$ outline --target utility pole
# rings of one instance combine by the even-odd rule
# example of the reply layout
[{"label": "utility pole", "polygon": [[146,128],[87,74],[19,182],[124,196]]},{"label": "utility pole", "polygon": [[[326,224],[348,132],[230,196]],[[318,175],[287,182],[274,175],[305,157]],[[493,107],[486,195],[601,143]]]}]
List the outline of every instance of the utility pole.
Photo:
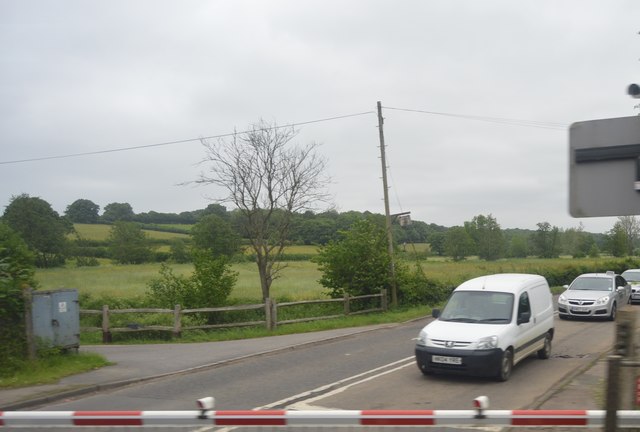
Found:
[{"label": "utility pole", "polygon": [[380,148],[382,169],[382,175],[384,195],[384,199],[386,223],[386,227],[388,242],[388,251],[390,258],[391,284],[391,298],[393,307],[397,307],[398,302],[395,272],[395,268],[393,251],[393,238],[391,224],[391,218],[388,193],[387,172],[383,126],[384,121],[382,115],[381,101],[377,102],[378,121]]}]

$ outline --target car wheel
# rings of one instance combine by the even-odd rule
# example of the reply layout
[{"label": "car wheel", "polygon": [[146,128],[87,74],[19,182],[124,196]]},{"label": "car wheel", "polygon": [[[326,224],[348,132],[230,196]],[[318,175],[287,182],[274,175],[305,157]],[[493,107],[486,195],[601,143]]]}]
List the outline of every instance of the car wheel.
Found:
[{"label": "car wheel", "polygon": [[548,332],[545,336],[543,348],[537,351],[537,355],[539,359],[549,359],[551,354],[551,346],[552,348],[551,340],[551,336]]},{"label": "car wheel", "polygon": [[569,317],[567,315],[559,314],[559,318],[563,320],[567,320]]},{"label": "car wheel", "polygon": [[512,351],[508,349],[504,351],[501,361],[501,363],[497,378],[498,380],[503,382],[509,379],[512,371],[513,365],[513,356]]},{"label": "car wheel", "polygon": [[617,308],[615,303],[613,303],[612,308],[610,313],[609,318],[610,321],[614,321],[616,319],[617,313]]}]

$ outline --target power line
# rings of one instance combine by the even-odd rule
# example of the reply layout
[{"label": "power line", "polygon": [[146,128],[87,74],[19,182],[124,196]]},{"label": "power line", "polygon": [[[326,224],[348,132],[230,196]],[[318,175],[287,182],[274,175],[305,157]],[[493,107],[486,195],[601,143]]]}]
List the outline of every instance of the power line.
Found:
[{"label": "power line", "polygon": [[385,109],[426,114],[468,119],[487,122],[506,124],[517,126],[524,126],[558,130],[561,129],[565,130],[569,125],[558,123],[516,119],[482,116],[457,114],[405,108],[397,108],[384,106]]},{"label": "power line", "polygon": [[[17,160],[4,161],[0,161],[0,165],[5,165],[56,159],[61,159],[94,155],[134,150],[172,145],[181,144],[209,139],[219,139],[239,134],[243,134],[252,132],[250,129],[245,131],[195,138],[158,143],[150,144],[95,151],[42,157]],[[313,120],[266,128],[263,130],[272,130],[289,127],[301,126],[315,123],[324,122],[370,114],[375,114],[375,111],[368,111],[359,113],[345,115]]]},{"label": "power line", "polygon": [[[63,155],[59,155],[4,161],[0,161],[0,165],[6,165],[48,160],[61,159],[111,153],[165,146],[195,142],[210,139],[218,139],[240,134],[250,133],[251,129],[245,131],[172,141],[143,145],[125,147],[88,152],[74,153]],[[439,112],[425,110],[391,107],[382,107],[391,110],[420,113],[423,114],[444,116],[511,125],[551,129],[567,129],[567,125],[559,123],[492,117],[485,116],[467,115]],[[271,130],[288,127],[304,126],[305,125],[342,119],[371,114],[376,114],[376,110],[319,119],[266,128],[266,130]]]}]

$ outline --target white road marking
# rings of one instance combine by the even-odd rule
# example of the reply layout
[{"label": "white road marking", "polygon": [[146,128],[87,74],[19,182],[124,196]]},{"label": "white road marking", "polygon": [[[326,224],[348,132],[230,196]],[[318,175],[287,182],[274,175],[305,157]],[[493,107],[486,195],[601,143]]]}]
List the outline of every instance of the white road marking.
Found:
[{"label": "white road marking", "polygon": [[[253,410],[266,410],[274,407],[283,405],[292,410],[317,410],[328,409],[323,407],[308,405],[307,402],[312,402],[343,391],[353,386],[404,368],[413,364],[415,359],[414,355],[402,359],[338,381],[325,385],[316,388],[263,406],[254,408]],[[228,432],[237,428],[231,427],[218,429],[214,426],[206,426],[195,430],[195,432],[207,432],[215,429],[218,432]],[[341,385],[362,377],[372,374],[373,372],[375,375],[363,379],[349,384]],[[337,386],[342,386],[329,392],[313,397],[312,395],[322,392]],[[310,397],[308,399],[289,405],[289,401],[293,401],[301,399],[306,397]],[[400,364],[400,366],[387,370],[388,368]],[[377,371],[384,371],[376,374]]]}]

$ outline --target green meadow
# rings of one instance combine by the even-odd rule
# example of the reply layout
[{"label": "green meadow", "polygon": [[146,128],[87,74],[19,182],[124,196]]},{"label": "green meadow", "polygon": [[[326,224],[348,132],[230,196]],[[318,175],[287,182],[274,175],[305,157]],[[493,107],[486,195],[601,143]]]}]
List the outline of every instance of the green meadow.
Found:
[{"label": "green meadow", "polygon": [[[80,238],[87,240],[98,241],[106,241],[110,235],[111,225],[103,224],[81,224],[75,223],[74,227]],[[143,230],[151,240],[163,240],[186,239],[190,238],[188,234],[175,233],[143,229]],[[189,229],[190,225],[166,225],[166,227],[177,227],[185,230]],[[72,234],[71,238],[76,238]]]},{"label": "green meadow", "polygon": [[[77,289],[80,294],[85,293],[94,296],[125,297],[139,297],[145,294],[149,281],[159,276],[160,264],[154,263],[135,265],[120,265],[112,264],[105,260],[101,260],[101,265],[96,267],[75,267],[70,263],[66,268],[37,269],[36,276],[40,290]],[[322,299],[324,288],[317,283],[320,275],[316,265],[308,261],[288,262],[281,272],[281,277],[273,281],[272,294],[275,298],[286,298],[294,300]],[[247,262],[232,265],[233,270],[238,272],[238,280],[230,298],[261,300],[261,292],[256,263]],[[176,275],[189,275],[193,269],[192,264],[172,264],[171,267]]]},{"label": "green meadow", "polygon": [[[154,263],[135,265],[117,265],[102,259],[98,267],[75,267],[71,261],[65,268],[37,269],[36,276],[40,290],[51,290],[64,288],[78,289],[79,293],[85,293],[94,296],[139,297],[145,294],[149,281],[159,276],[160,264]],[[489,262],[473,259],[457,262],[440,258],[429,258],[418,262],[427,277],[454,287],[464,280],[484,274],[516,272],[533,273],[562,272],[565,267],[579,265],[585,269],[602,269],[611,258],[585,259],[560,258],[556,259],[514,259]],[[293,261],[287,263],[272,286],[272,296],[277,299],[287,299],[293,301],[326,298],[325,290],[318,282],[321,275],[316,264],[309,261]],[[233,264],[232,269],[238,273],[238,281],[231,295],[231,299],[253,300],[260,301],[261,293],[256,264],[251,262]],[[191,264],[171,264],[174,274],[189,275],[193,269]],[[572,280],[560,281],[554,285],[557,287]],[[404,261],[405,265],[414,266],[416,262]]]},{"label": "green meadow", "polygon": [[[514,272],[553,275],[553,279],[548,279],[551,285],[557,287],[570,283],[563,275],[572,273],[566,269],[578,267],[585,272],[606,270],[608,265],[617,261],[610,257],[574,259],[569,257],[550,259],[529,258],[523,259],[504,259],[488,262],[473,257],[456,262],[444,257],[424,257],[429,248],[427,244],[402,244],[398,248],[402,265],[413,267],[418,264],[428,279],[453,288],[464,280],[484,274]],[[114,264],[102,258],[98,267],[76,267],[74,261],[70,260],[65,268],[38,269],[36,273],[39,289],[50,290],[65,288],[78,289],[79,293],[100,296],[131,298],[144,296],[149,282],[159,276],[160,264],[122,265]],[[287,262],[272,286],[271,291],[272,298],[293,301],[326,298],[325,290],[318,282],[321,276],[316,264],[307,260]],[[255,262],[234,263],[232,267],[238,274],[238,280],[231,296],[231,300],[261,301],[260,283]],[[81,238],[98,241],[106,241],[112,226],[99,224],[74,224]],[[144,230],[150,239],[160,241],[160,246],[168,248],[164,242],[179,238],[188,239],[190,235],[160,231]],[[318,247],[311,245],[296,245],[285,248],[285,255],[310,256],[318,254]],[[192,264],[171,264],[174,274],[189,275],[193,269]],[[189,229],[188,225],[162,227],[180,228],[185,231]],[[247,248],[244,252],[250,254],[251,250]]]}]

